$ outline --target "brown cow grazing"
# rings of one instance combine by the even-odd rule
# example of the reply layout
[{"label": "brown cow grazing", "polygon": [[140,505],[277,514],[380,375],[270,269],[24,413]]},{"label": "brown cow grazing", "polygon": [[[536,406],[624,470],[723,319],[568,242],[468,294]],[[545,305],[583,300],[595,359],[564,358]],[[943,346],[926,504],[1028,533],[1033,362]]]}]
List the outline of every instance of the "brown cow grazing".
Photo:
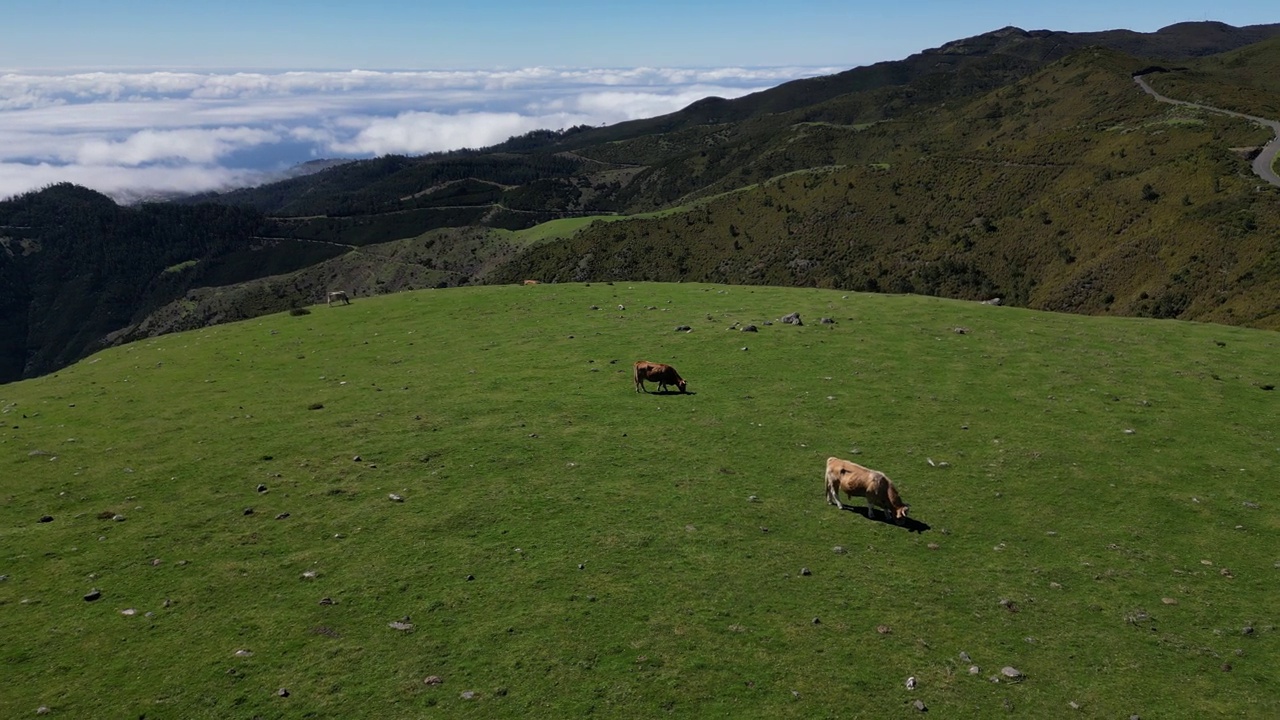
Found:
[{"label": "brown cow grazing", "polygon": [[530,286],[539,284],[539,281],[531,279],[527,279],[523,281],[523,285]]},{"label": "brown cow grazing", "polygon": [[664,391],[670,385],[676,385],[682,394],[687,392],[687,383],[677,372],[674,367],[665,364],[642,361],[635,362],[633,377],[637,392],[648,392],[644,387],[644,381],[647,380],[658,383],[658,391]]},{"label": "brown cow grazing", "polygon": [[865,497],[868,504],[868,518],[872,518],[877,507],[884,510],[886,517],[892,517],[898,525],[902,525],[907,518],[909,506],[903,503],[895,487],[885,474],[836,457],[827,458],[825,476],[827,501],[842,509],[844,505],[840,502],[839,494],[842,490],[850,498],[856,496]]}]

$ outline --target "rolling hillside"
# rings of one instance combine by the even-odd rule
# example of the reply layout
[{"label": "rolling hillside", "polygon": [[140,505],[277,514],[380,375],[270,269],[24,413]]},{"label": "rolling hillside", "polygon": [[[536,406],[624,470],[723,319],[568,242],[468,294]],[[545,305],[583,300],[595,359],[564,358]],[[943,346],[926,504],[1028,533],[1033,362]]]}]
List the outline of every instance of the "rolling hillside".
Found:
[{"label": "rolling hillside", "polygon": [[[1072,33],[1006,28],[892,61],[792,83],[734,100],[707,98],[671,115],[606,127],[535,131],[492,148],[348,163],[275,184],[165,205],[119,208],[58,187],[0,204],[0,382],[45,373],[105,344],[310,304],[334,286],[362,296],[412,289],[522,280],[640,279],[796,285],[927,294],[969,299],[999,296],[1007,303],[1055,311],[1190,319],[1274,329],[1280,322],[1277,192],[1249,174],[1249,158],[1271,135],[1247,122],[1158,104],[1134,87],[1130,74],[1157,66],[1176,71],[1151,77],[1166,90],[1266,113],[1273,105],[1277,25],[1236,28],[1218,23],[1185,23],[1148,34],[1119,31]],[[34,224],[21,216],[35,206],[49,208]]]},{"label": "rolling hillside", "polygon": [[[694,284],[593,283],[408,292],[170,335],[107,350],[50,376],[0,386],[0,653],[6,673],[0,715],[70,717],[640,717],[658,715],[813,718],[906,715],[1058,717],[1276,716],[1280,695],[1274,583],[1280,543],[1275,333],[1206,324],[1055,314],[924,297]],[[821,475],[830,454],[886,471],[911,505],[912,524],[900,527],[824,504]],[[673,363],[689,381],[689,395],[635,393],[628,368],[639,357]],[[803,326],[777,322],[796,311]]]},{"label": "rolling hillside", "polygon": [[[1266,186],[1249,172],[1248,157],[1232,148],[1260,146],[1272,132],[1237,119],[1153,102],[1129,78],[1141,66],[1135,58],[1104,51],[1082,51],[1013,85],[947,109],[936,109],[869,126],[798,122],[771,137],[773,150],[752,164],[737,164],[738,177],[710,188],[732,190],[710,196],[695,191],[682,199],[686,210],[643,219],[593,224],[570,239],[533,248],[494,278],[695,280],[753,284],[807,285],[981,299],[999,296],[1014,304],[1058,311],[1187,318],[1280,328],[1280,189]],[[699,157],[685,156],[663,167],[663,180],[696,176]],[[807,168],[776,176],[778,166]]]}]

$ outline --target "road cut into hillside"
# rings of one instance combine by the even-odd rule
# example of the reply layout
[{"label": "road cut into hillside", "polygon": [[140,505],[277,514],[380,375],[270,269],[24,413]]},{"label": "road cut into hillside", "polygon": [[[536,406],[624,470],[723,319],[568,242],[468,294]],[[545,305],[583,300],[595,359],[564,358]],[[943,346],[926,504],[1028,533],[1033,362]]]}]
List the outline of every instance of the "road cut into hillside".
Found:
[{"label": "road cut into hillside", "polygon": [[1274,120],[1191,102],[1172,99],[1160,94],[1146,82],[1143,75],[1136,75],[1132,77],[1142,90],[1160,102],[1196,108],[1249,120],[1268,127],[1277,135],[1264,146],[1253,162],[1253,171],[1265,181],[1280,188],[1280,176],[1272,168],[1280,148],[1280,121]]}]

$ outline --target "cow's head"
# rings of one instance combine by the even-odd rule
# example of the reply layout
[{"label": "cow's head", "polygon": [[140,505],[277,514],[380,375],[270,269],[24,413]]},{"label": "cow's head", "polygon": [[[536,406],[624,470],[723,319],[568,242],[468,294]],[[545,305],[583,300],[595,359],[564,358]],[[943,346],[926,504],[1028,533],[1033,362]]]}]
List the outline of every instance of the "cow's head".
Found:
[{"label": "cow's head", "polygon": [[902,525],[907,520],[910,505],[903,505],[894,509],[894,520],[897,525]]},{"label": "cow's head", "polygon": [[687,381],[683,379],[679,379],[676,383],[681,393],[687,393]]}]

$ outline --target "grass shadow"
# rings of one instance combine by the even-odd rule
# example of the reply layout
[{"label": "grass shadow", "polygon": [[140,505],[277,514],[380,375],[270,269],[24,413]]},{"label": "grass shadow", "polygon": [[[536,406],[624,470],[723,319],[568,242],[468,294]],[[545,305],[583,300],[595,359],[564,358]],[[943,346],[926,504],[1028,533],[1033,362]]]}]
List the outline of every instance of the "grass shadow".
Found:
[{"label": "grass shadow", "polygon": [[886,517],[882,511],[878,511],[874,516],[869,514],[869,509],[865,506],[854,506],[846,504],[843,509],[861,516],[866,519],[871,521],[902,528],[908,531],[922,534],[931,529],[930,525],[914,518],[907,517],[901,525]]}]

